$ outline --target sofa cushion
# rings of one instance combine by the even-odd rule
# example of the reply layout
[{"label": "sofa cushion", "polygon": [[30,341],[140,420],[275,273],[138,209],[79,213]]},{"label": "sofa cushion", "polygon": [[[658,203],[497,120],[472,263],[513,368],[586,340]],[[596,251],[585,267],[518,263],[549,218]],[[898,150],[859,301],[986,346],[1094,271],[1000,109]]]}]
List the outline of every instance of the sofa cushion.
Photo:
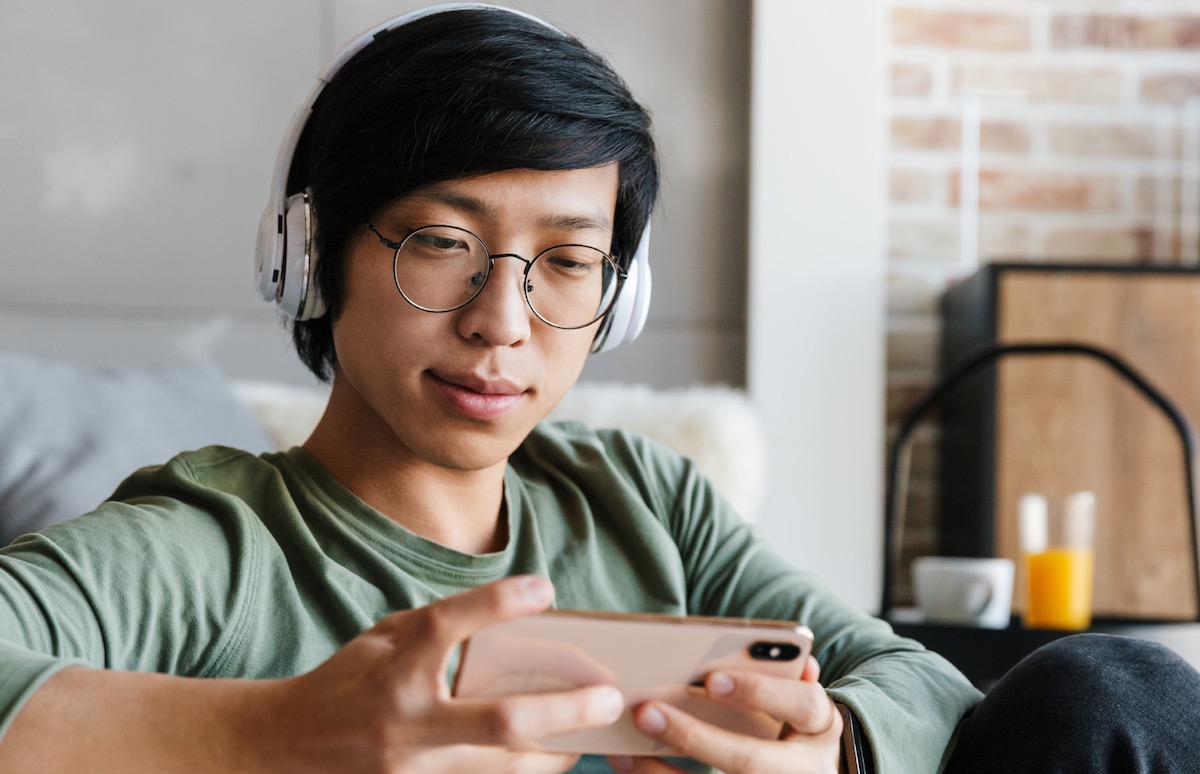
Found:
[{"label": "sofa cushion", "polygon": [[258,453],[273,447],[254,415],[234,397],[222,375],[210,369],[192,364],[151,369],[117,369],[91,368],[0,352],[0,545],[6,545],[19,535],[86,513],[105,499],[125,477],[141,466],[164,462],[178,452],[212,444],[229,445]]}]

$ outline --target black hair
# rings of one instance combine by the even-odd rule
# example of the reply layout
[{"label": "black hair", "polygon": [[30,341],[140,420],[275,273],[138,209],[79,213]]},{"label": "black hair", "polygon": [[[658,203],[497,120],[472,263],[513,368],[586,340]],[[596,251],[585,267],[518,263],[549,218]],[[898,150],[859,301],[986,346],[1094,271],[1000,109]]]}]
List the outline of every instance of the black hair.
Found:
[{"label": "black hair", "polygon": [[336,362],[331,323],[342,312],[343,256],[350,236],[384,205],[432,183],[513,169],[572,170],[617,163],[619,176],[612,253],[624,266],[631,259],[659,192],[658,162],[648,114],[607,62],[573,37],[505,10],[476,9],[439,12],[382,34],[346,63],[323,89],[302,136],[289,174],[288,193],[311,187],[319,260],[314,280],[329,312],[323,317],[293,323],[292,337],[302,362],[321,380],[330,380]]}]

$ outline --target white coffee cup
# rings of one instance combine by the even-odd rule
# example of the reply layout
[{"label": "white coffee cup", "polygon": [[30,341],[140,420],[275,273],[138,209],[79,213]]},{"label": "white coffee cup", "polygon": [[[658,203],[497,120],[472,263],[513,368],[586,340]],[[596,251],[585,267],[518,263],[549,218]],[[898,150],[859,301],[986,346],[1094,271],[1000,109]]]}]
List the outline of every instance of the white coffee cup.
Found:
[{"label": "white coffee cup", "polygon": [[1014,573],[1014,562],[1004,558],[927,557],[917,557],[912,566],[916,602],[928,622],[968,625],[989,628],[1005,628],[1010,624]]}]

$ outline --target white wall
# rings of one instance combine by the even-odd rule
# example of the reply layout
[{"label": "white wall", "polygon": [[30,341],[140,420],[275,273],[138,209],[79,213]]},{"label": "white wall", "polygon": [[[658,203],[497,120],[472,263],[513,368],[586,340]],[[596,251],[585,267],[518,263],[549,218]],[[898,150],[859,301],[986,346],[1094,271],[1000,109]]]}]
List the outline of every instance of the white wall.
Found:
[{"label": "white wall", "polygon": [[270,311],[254,302],[250,283],[254,220],[262,208],[282,118],[294,107],[293,74],[314,72],[321,60],[319,6],[314,0],[215,1],[187,4],[134,0],[100,3],[83,0],[6,0],[0,11],[0,213],[0,347],[92,362],[142,363],[188,359],[212,361],[237,374],[304,380]]},{"label": "white wall", "polygon": [[769,489],[762,529],[799,565],[813,570],[846,600],[866,609],[878,609],[881,557],[885,274],[882,232],[884,217],[883,158],[883,16],[879,0],[858,0],[852,3],[756,0],[753,20],[750,260],[748,327],[748,387],[768,421]]}]

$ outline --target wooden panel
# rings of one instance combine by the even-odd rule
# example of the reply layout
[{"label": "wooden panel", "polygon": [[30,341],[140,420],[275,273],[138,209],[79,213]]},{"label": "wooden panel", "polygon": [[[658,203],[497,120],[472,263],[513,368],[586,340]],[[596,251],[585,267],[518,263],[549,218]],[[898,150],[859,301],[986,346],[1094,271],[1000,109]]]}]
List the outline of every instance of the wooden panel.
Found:
[{"label": "wooden panel", "polygon": [[[1186,507],[1186,488],[1181,446],[1167,418],[1106,365],[1086,357],[1038,357],[1005,360],[999,367],[997,381],[996,543],[998,555],[1018,557],[1016,501],[1026,491],[1042,491],[1059,510],[1066,495],[1075,490],[1092,489],[1097,495],[1097,567],[1095,608],[1098,615],[1193,619],[1196,615],[1195,584]],[[998,292],[997,338],[999,342],[1072,340],[1107,348],[1130,364],[1194,418],[1200,416],[1200,275],[1170,273],[1013,271],[1000,275]],[[1020,610],[1023,598],[1019,584],[1015,605]]]}]

